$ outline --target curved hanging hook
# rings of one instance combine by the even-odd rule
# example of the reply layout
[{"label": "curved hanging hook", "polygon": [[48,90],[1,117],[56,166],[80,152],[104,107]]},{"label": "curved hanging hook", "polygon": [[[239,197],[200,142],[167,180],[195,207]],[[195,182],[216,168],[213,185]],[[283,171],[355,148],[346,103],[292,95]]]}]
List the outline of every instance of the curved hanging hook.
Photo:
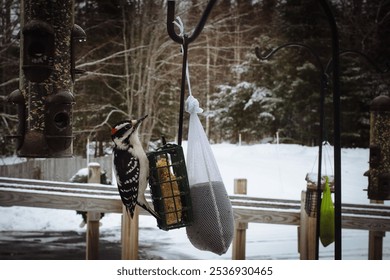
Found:
[{"label": "curved hanging hook", "polygon": [[172,40],[182,45],[183,47],[182,77],[181,80],[180,104],[179,117],[178,138],[177,140],[179,145],[181,146],[182,140],[183,123],[184,115],[184,108],[185,86],[187,63],[188,44],[195,40],[203,29],[207,19],[213,7],[217,0],[210,0],[207,5],[204,11],[200,20],[192,34],[189,37],[187,34],[183,34],[177,35],[175,31],[174,25],[175,17],[174,19],[175,11],[175,1],[169,0],[167,7],[167,30],[169,35]]},{"label": "curved hanging hook", "polygon": [[[168,6],[167,13],[167,29],[168,33],[172,40],[173,40],[178,43],[183,45],[185,43],[182,36],[177,35],[175,31],[174,24],[175,16],[175,1],[170,0],[168,3],[167,8]],[[210,0],[207,5],[201,17],[201,18],[192,34],[189,36],[185,35],[183,36],[187,37],[185,41],[188,44],[194,41],[199,35],[203,29],[209,15],[213,7],[217,0]]]},{"label": "curved hanging hook", "polygon": [[264,56],[261,55],[259,47],[255,47],[255,53],[257,57],[261,60],[267,60],[280,50],[287,47],[294,47],[303,48],[307,50],[312,54],[316,61],[316,63],[318,67],[322,74],[324,74],[324,68],[322,63],[318,55],[312,48],[305,44],[293,42],[289,43],[286,43],[277,47]]},{"label": "curved hanging hook", "polygon": [[[361,51],[353,50],[347,49],[349,50],[343,50],[339,52],[339,55],[347,55],[351,54],[358,55],[362,57],[370,64],[375,68],[377,72],[381,74],[385,74],[390,72],[390,64],[388,61],[385,65],[386,68],[383,69],[376,64],[371,58]],[[325,69],[325,72],[328,73],[330,72],[330,68],[332,65],[334,60],[330,59]]]}]

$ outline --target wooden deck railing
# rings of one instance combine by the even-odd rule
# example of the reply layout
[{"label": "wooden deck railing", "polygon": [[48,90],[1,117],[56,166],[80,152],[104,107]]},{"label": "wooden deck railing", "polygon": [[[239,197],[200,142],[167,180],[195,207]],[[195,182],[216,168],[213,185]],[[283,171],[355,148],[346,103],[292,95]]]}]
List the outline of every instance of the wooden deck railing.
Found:
[{"label": "wooden deck railing", "polygon": [[[18,206],[37,207],[83,211],[88,212],[87,233],[87,259],[97,258],[98,227],[96,227],[97,217],[96,213],[114,213],[123,214],[123,207],[116,186],[104,185],[94,183],[84,184],[22,179],[0,177],[0,206]],[[298,242],[301,259],[311,259],[313,247],[313,221],[308,218],[303,207],[305,203],[303,194],[301,200],[267,199],[268,198],[251,197],[244,194],[230,195],[231,202],[233,207],[236,226],[235,238],[233,242],[233,259],[245,259],[245,233],[248,223],[265,223],[295,226],[299,227]],[[382,205],[343,204],[342,211],[342,228],[365,230],[373,232],[383,233],[390,230],[390,207]],[[127,215],[123,215],[122,228],[122,259],[138,259],[138,219],[131,224]],[[246,181],[235,180],[236,186]],[[147,214],[144,210],[140,210],[140,215]],[[236,191],[242,187],[235,187]],[[150,202],[150,196],[146,197]],[[236,192],[246,193],[241,191]]]}]

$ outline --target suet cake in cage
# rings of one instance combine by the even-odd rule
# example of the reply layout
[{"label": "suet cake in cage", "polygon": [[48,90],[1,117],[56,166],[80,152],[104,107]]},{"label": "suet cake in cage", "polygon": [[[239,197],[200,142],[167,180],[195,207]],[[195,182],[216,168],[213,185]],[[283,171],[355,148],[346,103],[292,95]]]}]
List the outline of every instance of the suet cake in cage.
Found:
[{"label": "suet cake in cage", "polygon": [[179,187],[175,176],[172,171],[169,170],[169,166],[168,161],[165,157],[161,157],[157,162],[157,167],[159,180],[161,188],[162,195],[166,212],[165,214],[166,220],[167,225],[171,225],[176,223],[180,223],[182,218],[182,212],[181,214],[182,207]]},{"label": "suet cake in cage", "polygon": [[183,227],[190,225],[193,219],[190,192],[184,156],[181,146],[174,144],[165,144],[164,146],[152,152],[148,153],[150,172],[149,180],[154,208],[159,215],[158,225],[160,229],[167,230]]}]

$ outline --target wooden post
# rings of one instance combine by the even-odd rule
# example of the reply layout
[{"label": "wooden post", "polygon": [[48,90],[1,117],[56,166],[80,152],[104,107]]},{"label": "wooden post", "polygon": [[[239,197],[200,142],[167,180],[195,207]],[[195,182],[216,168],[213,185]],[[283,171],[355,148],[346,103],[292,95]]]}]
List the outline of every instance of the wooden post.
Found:
[{"label": "wooden post", "polygon": [[306,191],[302,191],[301,196],[301,208],[300,225],[298,231],[298,251],[300,254],[300,260],[313,260],[317,257],[315,256],[316,246],[316,217],[311,217],[307,214],[305,209],[306,201]]},{"label": "wooden post", "polygon": [[298,228],[298,251],[300,254],[300,259],[302,260],[306,260],[308,259],[307,252],[307,222],[308,216],[305,210],[306,196],[306,192],[302,190],[301,197],[301,204],[300,221],[300,225]]},{"label": "wooden post", "polygon": [[369,252],[368,259],[371,260],[382,260],[383,256],[382,251],[383,253],[383,237],[385,236],[385,232],[377,231],[369,231]]},{"label": "wooden post", "polygon": [[99,259],[99,227],[100,213],[94,212],[87,212],[87,223],[86,244],[87,242],[86,259],[89,260],[95,260]]},{"label": "wooden post", "polygon": [[[232,259],[235,260],[245,260],[246,238],[246,231],[248,228],[248,223],[244,223],[237,221],[235,221],[235,229],[233,242]],[[247,194],[247,179],[235,179],[234,182],[234,194]]]},{"label": "wooden post", "polygon": [[[86,249],[86,260],[95,260],[99,259],[99,227],[100,213],[96,212],[87,212],[87,221],[86,244],[87,242]],[[99,163],[90,163],[88,166],[89,172],[88,183],[100,183],[100,179],[101,169]]]},{"label": "wooden post", "polygon": [[[383,239],[385,236],[385,232],[379,231],[369,231],[369,238],[368,259],[371,260],[382,260],[383,256]],[[372,200],[369,202],[376,204],[384,204],[384,200]]]},{"label": "wooden post", "polygon": [[124,205],[123,207],[122,218],[122,256],[122,260],[138,260],[138,241],[139,219],[139,209],[137,206],[135,209],[134,216],[132,220]]},{"label": "wooden post", "polygon": [[234,182],[234,194],[242,194],[246,195],[247,193],[247,179],[235,179]]}]

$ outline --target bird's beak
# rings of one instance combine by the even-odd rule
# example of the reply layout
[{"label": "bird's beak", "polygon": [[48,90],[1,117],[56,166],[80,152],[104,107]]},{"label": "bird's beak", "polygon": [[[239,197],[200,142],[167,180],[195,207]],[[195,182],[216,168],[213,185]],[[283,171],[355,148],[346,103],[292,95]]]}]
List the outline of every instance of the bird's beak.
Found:
[{"label": "bird's beak", "polygon": [[144,115],[146,116],[139,118],[141,119],[138,119],[134,125],[135,129],[136,128],[142,123],[142,121],[148,117],[148,115]]}]

